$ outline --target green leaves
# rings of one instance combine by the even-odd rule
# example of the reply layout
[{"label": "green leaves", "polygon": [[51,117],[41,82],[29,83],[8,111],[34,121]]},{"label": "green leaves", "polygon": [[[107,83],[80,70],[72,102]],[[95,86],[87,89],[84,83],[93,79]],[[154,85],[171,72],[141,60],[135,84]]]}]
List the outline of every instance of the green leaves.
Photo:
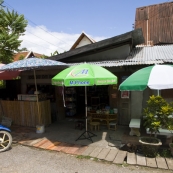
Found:
[{"label": "green leaves", "polygon": [[173,113],[173,103],[169,103],[160,96],[156,96],[152,95],[147,102],[147,106],[144,110],[144,121],[145,119],[144,126],[147,128],[149,128],[149,130],[152,134],[153,133],[159,132],[159,129],[160,127],[169,129],[169,128],[173,127],[173,125],[170,124],[170,118],[167,117]]},{"label": "green leaves", "polygon": [[18,38],[25,32],[25,28],[27,25],[27,21],[25,20],[23,15],[20,15],[16,12],[13,10],[11,13],[7,8],[7,11],[3,10],[5,9],[0,9],[0,62],[3,63],[8,63],[12,62],[14,52],[18,50],[18,48],[22,41]]}]

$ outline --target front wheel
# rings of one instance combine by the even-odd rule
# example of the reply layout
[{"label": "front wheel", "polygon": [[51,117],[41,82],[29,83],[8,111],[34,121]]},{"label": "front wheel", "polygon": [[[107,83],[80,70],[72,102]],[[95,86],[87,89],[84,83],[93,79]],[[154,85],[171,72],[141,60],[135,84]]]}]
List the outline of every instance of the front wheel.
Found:
[{"label": "front wheel", "polygon": [[0,152],[2,152],[9,149],[12,143],[12,137],[10,133],[6,131],[0,131]]}]

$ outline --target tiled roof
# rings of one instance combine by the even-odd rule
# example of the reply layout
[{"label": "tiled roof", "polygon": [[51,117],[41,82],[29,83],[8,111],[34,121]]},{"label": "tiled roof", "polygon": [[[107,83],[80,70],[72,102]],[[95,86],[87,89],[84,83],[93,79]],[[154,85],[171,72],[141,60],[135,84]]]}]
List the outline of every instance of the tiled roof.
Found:
[{"label": "tiled roof", "polygon": [[26,52],[21,52],[14,54],[14,59],[13,57],[14,61],[16,61],[20,60],[20,58],[21,56],[25,58],[29,57],[30,55],[34,55],[36,57],[40,57],[43,55],[36,53],[35,53],[31,51],[24,51]]},{"label": "tiled roof", "polygon": [[[172,44],[170,45],[149,46],[138,46],[131,51],[129,56],[124,60],[103,61],[93,62],[86,62],[92,64],[96,64],[100,66],[106,67],[121,66],[140,65],[145,65],[158,64],[169,63],[173,63],[173,45]],[[70,65],[77,65],[82,63],[70,63]]]},{"label": "tiled roof", "polygon": [[21,56],[26,57],[27,56],[29,52],[20,52],[15,54],[13,59],[15,60],[13,61],[18,61],[19,60]]}]

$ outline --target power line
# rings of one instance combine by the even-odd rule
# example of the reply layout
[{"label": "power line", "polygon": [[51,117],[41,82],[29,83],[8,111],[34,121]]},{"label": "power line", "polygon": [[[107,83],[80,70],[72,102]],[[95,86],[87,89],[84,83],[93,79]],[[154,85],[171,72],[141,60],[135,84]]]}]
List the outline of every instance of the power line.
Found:
[{"label": "power line", "polygon": [[[45,32],[57,39],[63,42],[64,42],[64,43],[69,45],[69,44],[63,41],[51,34],[47,31],[37,25],[29,19],[25,17],[26,19],[35,25],[39,28],[41,29]],[[37,36],[32,33],[31,34],[39,38],[40,39],[41,39],[45,41],[50,44],[52,44],[52,45],[57,47],[65,51],[66,51],[66,50],[62,48],[57,46],[58,45],[53,45],[53,44]],[[5,2],[5,4],[7,4],[7,6],[11,9],[16,11],[20,14],[23,14],[21,13],[20,13],[16,10],[10,5],[9,4]],[[28,30],[27,32],[29,32]]]},{"label": "power line", "polygon": [[64,41],[54,36],[54,35],[40,27],[29,19],[26,19],[29,21],[34,24],[34,25],[39,27],[41,29],[55,38],[66,44],[68,44],[70,47],[71,45]]},{"label": "power line", "polygon": [[40,45],[30,41],[26,40],[24,41],[29,42],[31,43],[39,46],[44,48],[45,49],[49,50],[54,51],[54,50]]},{"label": "power line", "polygon": [[[35,36],[36,37],[37,37],[42,40],[56,47],[57,47],[57,46],[49,42],[44,39],[43,39],[32,33],[28,31],[27,32]],[[65,51],[62,47],[61,49]]]}]

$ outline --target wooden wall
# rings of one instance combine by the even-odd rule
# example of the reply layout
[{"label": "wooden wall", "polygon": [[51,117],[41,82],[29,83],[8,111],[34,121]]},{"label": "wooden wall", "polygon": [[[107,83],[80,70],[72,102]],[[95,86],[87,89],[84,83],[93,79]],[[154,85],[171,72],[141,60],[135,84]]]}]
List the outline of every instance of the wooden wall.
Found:
[{"label": "wooden wall", "polygon": [[[1,100],[0,102],[2,107],[3,113],[6,116],[12,119],[12,123],[16,125],[26,126],[31,127],[36,127],[36,125],[47,125],[51,124],[51,115],[50,102],[49,100],[43,101],[38,102],[38,105],[37,104],[37,102],[32,101],[15,101]],[[38,112],[38,107],[36,107],[39,106],[39,115]]]},{"label": "wooden wall", "polygon": [[135,24],[135,29],[140,28],[142,28],[144,39],[145,37],[145,44],[147,44],[147,39],[150,43],[157,44],[164,44],[173,43],[173,2],[168,2],[166,3],[157,4],[143,7],[141,7],[136,9]]}]

